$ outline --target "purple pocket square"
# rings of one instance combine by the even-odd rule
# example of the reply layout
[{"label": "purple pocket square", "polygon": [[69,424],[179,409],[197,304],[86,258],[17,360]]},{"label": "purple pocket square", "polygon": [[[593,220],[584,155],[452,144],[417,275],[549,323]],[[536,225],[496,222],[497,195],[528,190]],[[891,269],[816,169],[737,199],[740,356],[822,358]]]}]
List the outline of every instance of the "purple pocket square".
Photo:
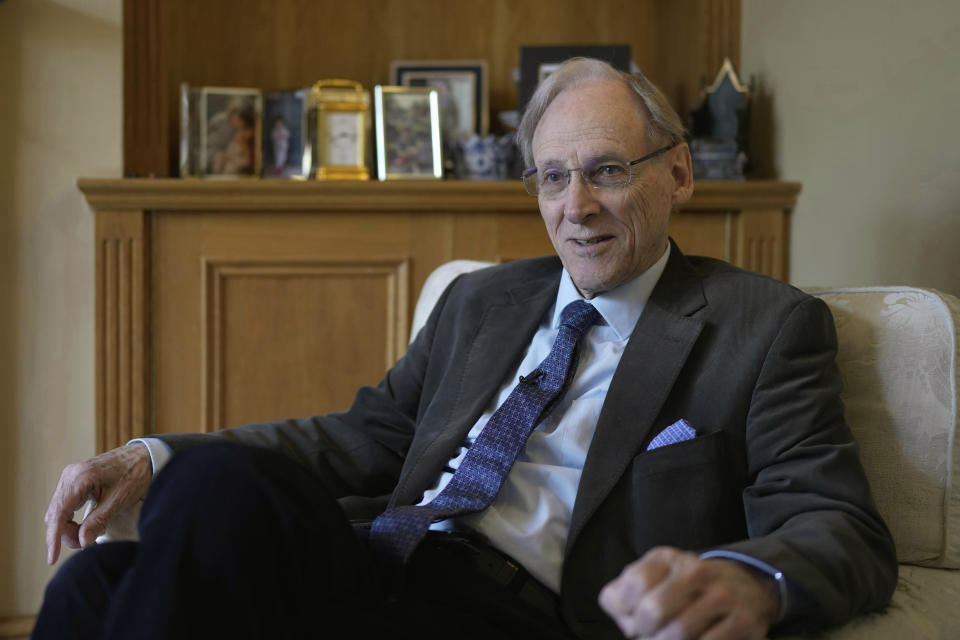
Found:
[{"label": "purple pocket square", "polygon": [[668,445],[679,443],[696,437],[696,431],[683,419],[681,419],[662,430],[649,444],[646,451],[648,451]]}]

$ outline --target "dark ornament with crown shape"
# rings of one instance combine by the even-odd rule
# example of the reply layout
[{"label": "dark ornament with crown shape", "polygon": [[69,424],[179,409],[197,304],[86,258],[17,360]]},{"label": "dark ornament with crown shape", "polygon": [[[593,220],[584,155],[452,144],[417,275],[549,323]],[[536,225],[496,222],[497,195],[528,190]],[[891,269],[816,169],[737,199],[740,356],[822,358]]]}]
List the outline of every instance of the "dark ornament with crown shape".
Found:
[{"label": "dark ornament with crown shape", "polygon": [[691,138],[691,152],[695,179],[718,180],[744,180],[744,168],[748,161],[747,154],[749,134],[750,87],[741,83],[729,59],[725,59],[722,67],[711,86],[703,88],[701,105],[690,113],[689,126]]}]

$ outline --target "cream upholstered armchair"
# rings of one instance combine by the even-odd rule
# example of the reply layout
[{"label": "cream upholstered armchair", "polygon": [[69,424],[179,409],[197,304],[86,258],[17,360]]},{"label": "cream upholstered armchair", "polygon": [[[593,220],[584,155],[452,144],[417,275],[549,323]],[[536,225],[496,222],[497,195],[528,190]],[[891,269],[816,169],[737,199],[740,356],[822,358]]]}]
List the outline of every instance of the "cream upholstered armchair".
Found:
[{"label": "cream upholstered armchair", "polygon": [[[879,509],[895,538],[900,565],[898,586],[886,611],[863,616],[842,627],[811,636],[806,640],[954,640],[960,637],[960,443],[957,437],[960,300],[931,290],[902,287],[865,287],[809,290],[829,304],[837,326],[839,342],[838,363],[845,387],[843,394],[848,421],[860,445],[863,461]],[[455,276],[493,263],[459,260],[443,264],[427,278],[415,308],[412,336],[421,328],[440,294]],[[106,539],[136,538],[136,512],[121,515],[110,527]]]},{"label": "cream upholstered armchair", "polygon": [[[886,611],[862,616],[842,627],[804,638],[824,640],[952,640],[960,638],[960,442],[957,437],[960,300],[934,291],[907,287],[863,287],[808,290],[828,303],[836,323],[839,341],[838,364],[844,383],[843,397],[848,421],[858,441],[877,505],[895,539],[900,564],[898,586]],[[492,263],[460,260],[443,264],[428,277],[415,308],[412,336],[419,330],[446,285],[459,274],[487,266]]]}]

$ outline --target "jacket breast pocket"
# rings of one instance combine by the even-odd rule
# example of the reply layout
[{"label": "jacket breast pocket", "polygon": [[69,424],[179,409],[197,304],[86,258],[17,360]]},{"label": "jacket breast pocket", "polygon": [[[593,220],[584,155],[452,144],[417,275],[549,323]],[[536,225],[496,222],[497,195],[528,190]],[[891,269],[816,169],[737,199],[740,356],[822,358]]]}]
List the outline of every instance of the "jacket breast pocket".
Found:
[{"label": "jacket breast pocket", "polygon": [[725,432],[721,430],[678,443],[641,453],[634,458],[632,465],[630,512],[631,532],[636,554],[641,555],[653,546],[666,545],[692,550],[697,550],[747,537],[740,487],[736,479],[740,474],[734,472],[726,452]]}]

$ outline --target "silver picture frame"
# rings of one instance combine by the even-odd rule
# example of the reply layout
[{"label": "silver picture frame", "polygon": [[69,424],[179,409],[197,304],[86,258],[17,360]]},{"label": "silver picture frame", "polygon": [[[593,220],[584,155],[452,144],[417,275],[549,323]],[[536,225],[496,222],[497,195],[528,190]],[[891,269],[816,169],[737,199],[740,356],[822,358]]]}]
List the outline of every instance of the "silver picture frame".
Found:
[{"label": "silver picture frame", "polygon": [[438,90],[429,88],[378,85],[374,86],[374,104],[377,169],[377,176],[380,181],[393,180],[442,179],[443,172]]}]

